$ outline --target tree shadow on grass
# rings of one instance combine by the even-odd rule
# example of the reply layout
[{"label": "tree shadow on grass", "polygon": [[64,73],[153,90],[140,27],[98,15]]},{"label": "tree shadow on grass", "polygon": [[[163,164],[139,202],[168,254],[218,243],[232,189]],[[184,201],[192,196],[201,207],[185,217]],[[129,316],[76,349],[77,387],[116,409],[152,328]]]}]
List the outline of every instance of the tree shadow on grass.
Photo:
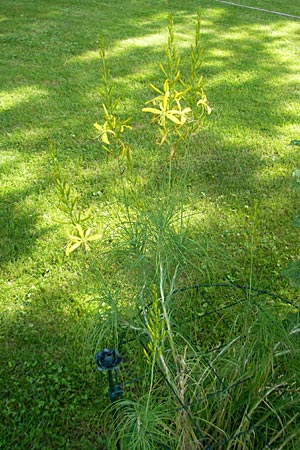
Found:
[{"label": "tree shadow on grass", "polygon": [[48,285],[40,288],[32,297],[24,300],[22,308],[2,315],[0,326],[0,348],[1,364],[0,371],[1,409],[0,441],[4,448],[62,448],[95,449],[100,448],[103,431],[99,425],[98,415],[107,401],[99,384],[98,375],[93,360],[94,348],[89,347],[89,332],[93,322],[83,305],[75,301],[70,290],[66,287]]},{"label": "tree shadow on grass", "polygon": [[31,250],[37,239],[42,233],[37,226],[38,214],[36,210],[32,208],[28,209],[22,204],[28,192],[21,191],[3,195],[0,199],[0,224],[2,236],[2,243],[0,249],[0,261],[2,264],[9,261],[15,261],[22,255],[27,255],[31,253]]}]

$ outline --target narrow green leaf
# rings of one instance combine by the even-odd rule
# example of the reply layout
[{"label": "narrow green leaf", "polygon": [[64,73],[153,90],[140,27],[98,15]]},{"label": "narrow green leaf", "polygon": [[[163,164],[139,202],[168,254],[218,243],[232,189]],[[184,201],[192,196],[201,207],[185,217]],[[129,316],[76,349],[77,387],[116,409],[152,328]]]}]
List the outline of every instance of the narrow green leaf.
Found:
[{"label": "narrow green leaf", "polygon": [[161,114],[162,111],[158,109],[149,107],[145,107],[147,108],[143,108],[142,111],[143,112],[148,112],[158,115],[156,114]]},{"label": "narrow green leaf", "polygon": [[163,95],[163,92],[156,87],[156,86],[151,83],[149,83],[150,87],[156,92],[162,95]]},{"label": "narrow green leaf", "polygon": [[166,113],[167,118],[171,120],[174,123],[178,125],[182,124],[181,123],[181,122],[176,116],[169,112]]},{"label": "narrow green leaf", "polygon": [[72,244],[72,242],[68,243],[68,244],[65,251],[66,255],[67,256],[68,256],[82,244],[82,241],[77,241],[76,243]]}]

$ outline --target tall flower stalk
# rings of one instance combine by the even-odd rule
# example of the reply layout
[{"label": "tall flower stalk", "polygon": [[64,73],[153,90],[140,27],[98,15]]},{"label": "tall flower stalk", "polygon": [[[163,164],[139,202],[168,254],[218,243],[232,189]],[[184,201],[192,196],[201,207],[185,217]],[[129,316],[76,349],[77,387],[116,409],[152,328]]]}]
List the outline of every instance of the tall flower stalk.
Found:
[{"label": "tall flower stalk", "polygon": [[119,99],[115,95],[115,84],[111,76],[111,71],[107,61],[103,38],[100,38],[100,57],[101,61],[100,70],[102,84],[101,85],[100,92],[102,104],[102,120],[99,124],[97,121],[94,125],[98,133],[97,137],[99,140],[103,149],[106,153],[108,157],[114,157],[118,166],[119,164],[119,159],[125,156],[130,163],[131,157],[131,149],[124,136],[128,130],[132,128],[129,124],[130,118],[122,120],[118,112]]},{"label": "tall flower stalk", "polygon": [[183,142],[186,154],[190,137],[198,134],[203,126],[205,117],[211,113],[211,109],[208,103],[207,98],[204,92],[204,81],[203,77],[200,73],[202,62],[202,51],[200,38],[201,20],[200,10],[198,10],[195,37],[195,44],[191,46],[189,75],[185,78],[182,75],[180,68],[180,59],[178,55],[175,41],[173,16],[170,14],[168,18],[168,44],[166,50],[166,64],[159,63],[164,79],[161,89],[150,82],[150,86],[158,95],[146,102],[146,105],[151,105],[143,108],[143,112],[152,114],[152,122],[156,123],[158,127],[157,143],[161,146],[166,144],[169,149],[170,161],[176,157],[177,148],[179,143]]}]

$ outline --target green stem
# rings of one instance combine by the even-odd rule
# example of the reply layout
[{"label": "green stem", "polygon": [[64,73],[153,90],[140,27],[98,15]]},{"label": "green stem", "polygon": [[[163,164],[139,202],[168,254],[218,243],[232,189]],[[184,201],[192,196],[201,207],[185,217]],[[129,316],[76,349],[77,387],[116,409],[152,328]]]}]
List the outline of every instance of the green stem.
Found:
[{"label": "green stem", "polygon": [[154,369],[156,361],[156,354],[157,352],[155,347],[155,350],[153,354],[153,357],[151,366],[151,370],[150,385],[147,399],[146,408],[146,413],[148,413],[151,396],[152,390],[153,390],[154,378]]},{"label": "green stem", "polygon": [[168,199],[170,199],[171,191],[172,172],[172,159],[170,158],[169,162],[168,179]]},{"label": "green stem", "polygon": [[166,301],[163,286],[163,268],[162,263],[161,261],[159,265],[160,267],[160,293],[162,309],[164,318],[166,325],[169,340],[171,348],[173,360],[174,360],[174,364],[176,364],[177,355],[176,353],[171,326],[169,318],[169,316],[166,305]]}]

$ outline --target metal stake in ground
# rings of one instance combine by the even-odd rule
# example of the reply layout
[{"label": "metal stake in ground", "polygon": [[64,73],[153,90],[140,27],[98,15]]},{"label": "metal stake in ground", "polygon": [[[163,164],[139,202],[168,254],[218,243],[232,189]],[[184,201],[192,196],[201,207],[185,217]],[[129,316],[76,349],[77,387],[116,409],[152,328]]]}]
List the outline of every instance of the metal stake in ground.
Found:
[{"label": "metal stake in ground", "polygon": [[[112,403],[123,398],[123,391],[122,387],[119,383],[118,378],[118,365],[123,361],[119,353],[116,349],[106,349],[106,348],[96,353],[95,358],[96,366],[100,372],[107,371],[108,380],[109,388],[108,392],[109,394],[109,398]],[[121,450],[119,439],[117,434],[117,449]],[[116,420],[115,413],[116,415],[116,411],[114,408],[114,420]]]}]

